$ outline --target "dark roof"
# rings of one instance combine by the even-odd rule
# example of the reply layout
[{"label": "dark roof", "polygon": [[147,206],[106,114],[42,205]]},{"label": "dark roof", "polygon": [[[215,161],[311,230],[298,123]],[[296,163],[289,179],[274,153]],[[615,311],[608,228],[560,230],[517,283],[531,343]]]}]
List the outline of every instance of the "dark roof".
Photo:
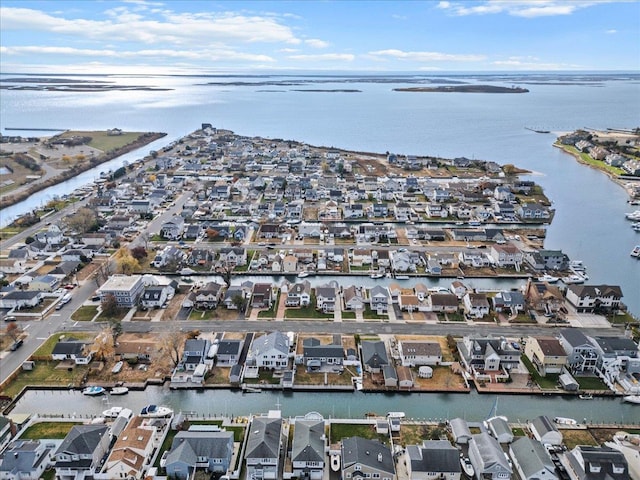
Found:
[{"label": "dark roof", "polygon": [[217,351],[218,355],[222,355],[237,354],[241,347],[241,340],[223,340],[218,343],[218,349]]},{"label": "dark roof", "polygon": [[451,445],[448,440],[425,440],[422,446],[411,445],[406,448],[411,462],[411,470],[415,472],[418,471],[422,472],[457,473],[461,472],[461,467],[458,450]]},{"label": "dark roof", "polygon": [[57,461],[55,466],[90,466],[92,461],[91,457],[99,444],[103,436],[107,434],[109,427],[105,425],[77,425],[72,427],[71,431],[69,432],[56,452],[56,455],[60,454],[89,456],[87,460],[69,461]]},{"label": "dark roof", "polygon": [[279,457],[279,451],[282,423],[280,418],[254,417],[248,435],[245,458],[264,459]]},{"label": "dark roof", "polygon": [[200,431],[182,431],[177,433],[173,440],[170,452],[167,457],[167,463],[178,461],[183,461],[186,463],[195,465],[197,457],[203,457],[209,459],[216,459],[225,458],[230,460],[233,452],[233,432],[227,431],[212,432]]},{"label": "dark roof", "polygon": [[362,362],[372,368],[380,368],[385,365],[389,364],[384,343],[381,341],[362,341]]},{"label": "dark roof", "polygon": [[[624,456],[621,452],[605,446],[577,446],[566,456],[579,480],[628,480],[630,476],[627,462]],[[583,462],[579,462],[577,457],[582,457]]]},{"label": "dark roof", "polygon": [[324,448],[325,444],[324,435],[324,421],[314,421],[302,420],[295,423],[291,457],[293,462],[324,462]]},{"label": "dark roof", "polygon": [[81,355],[86,344],[86,343],[79,341],[74,340],[72,341],[59,341],[54,347],[52,351],[52,355]]},{"label": "dark roof", "polygon": [[357,463],[387,472],[393,475],[395,474],[394,462],[390,451],[388,447],[378,441],[361,438],[356,436],[342,439],[342,457],[343,467],[347,467]]},{"label": "dark roof", "polygon": [[599,297],[607,297],[622,298],[622,292],[620,286],[598,285],[589,285],[571,284],[567,287],[579,297],[582,298],[587,296],[592,298]]},{"label": "dark roof", "polygon": [[576,328],[567,328],[560,331],[561,336],[564,338],[567,343],[573,347],[587,345],[594,346],[591,342],[587,337],[580,329]]}]

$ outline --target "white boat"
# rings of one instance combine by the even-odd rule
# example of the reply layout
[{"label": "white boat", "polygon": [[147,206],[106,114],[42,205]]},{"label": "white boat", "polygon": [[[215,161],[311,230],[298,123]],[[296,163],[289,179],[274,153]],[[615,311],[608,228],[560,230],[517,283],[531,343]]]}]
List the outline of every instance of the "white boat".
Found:
[{"label": "white boat", "polygon": [[640,245],[636,245],[630,254],[631,256],[636,258],[640,258]]},{"label": "white boat", "polygon": [[589,400],[594,398],[592,394],[588,393],[586,394],[581,394],[580,393],[579,398],[585,400]]},{"label": "white boat", "polygon": [[173,410],[167,407],[162,406],[158,406],[154,404],[151,404],[144,407],[140,412],[140,416],[144,417],[159,418],[171,416],[173,414]]},{"label": "white boat", "polygon": [[82,391],[83,395],[92,396],[96,396],[101,395],[105,393],[105,389],[103,387],[97,386],[89,386],[91,387],[87,387]]},{"label": "white boat", "polygon": [[640,210],[635,210],[634,212],[628,213],[625,214],[625,218],[629,220],[637,221],[640,220]]},{"label": "white boat", "polygon": [[386,416],[389,418],[404,418],[405,416],[405,412],[399,411],[389,411]]},{"label": "white boat", "polygon": [[114,387],[110,390],[110,394],[113,395],[123,395],[127,394],[129,390],[128,387],[120,386],[118,387]]},{"label": "white boat", "polygon": [[632,229],[637,232],[640,232],[640,222],[636,222],[631,225],[631,227]]},{"label": "white boat", "polygon": [[467,457],[461,456],[460,458],[460,462],[462,467],[464,471],[467,476],[473,478],[474,476],[474,469],[469,458]]},{"label": "white boat", "polygon": [[554,283],[558,281],[559,279],[559,277],[555,277],[548,274],[546,274],[542,276],[537,278],[537,280],[541,282]]},{"label": "white boat", "polygon": [[340,455],[338,454],[332,454],[331,457],[331,470],[335,471],[336,472],[340,471]]},{"label": "white boat", "polygon": [[398,280],[408,280],[410,279],[409,275],[397,275],[394,277]]},{"label": "white boat", "polygon": [[557,424],[564,425],[577,425],[577,421],[575,419],[564,417],[555,417],[553,421]]},{"label": "white boat", "polygon": [[384,274],[382,273],[371,273],[370,276],[370,278],[375,279],[379,279],[384,277]]},{"label": "white boat", "polygon": [[102,412],[102,416],[108,418],[115,418],[119,416],[122,411],[123,411],[124,407],[122,407],[114,406]]},{"label": "white boat", "polygon": [[124,363],[123,361],[118,361],[114,366],[112,369],[111,373],[113,374],[117,374],[118,373],[122,370]]},{"label": "white boat", "polygon": [[311,274],[307,271],[302,271],[296,276],[299,278],[304,278],[309,276]]},{"label": "white boat", "polygon": [[639,404],[640,404],[640,395],[628,395],[623,397],[623,401],[628,403]]},{"label": "white boat", "polygon": [[562,278],[562,282],[566,284],[580,284],[585,282],[585,277],[581,275],[576,274],[572,274],[571,276],[565,277]]}]

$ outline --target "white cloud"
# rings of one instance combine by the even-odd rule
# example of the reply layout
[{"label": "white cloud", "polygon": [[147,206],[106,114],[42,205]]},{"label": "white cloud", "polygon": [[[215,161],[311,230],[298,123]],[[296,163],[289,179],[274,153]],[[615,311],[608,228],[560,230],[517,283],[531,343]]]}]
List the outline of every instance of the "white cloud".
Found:
[{"label": "white cloud", "polygon": [[281,48],[283,49],[279,49],[278,52],[283,53],[295,53],[299,51],[299,49],[291,48]]},{"label": "white cloud", "polygon": [[569,1],[565,0],[486,0],[476,4],[472,4],[468,2],[460,2],[440,1],[437,8],[447,11],[454,15],[462,16],[471,15],[480,15],[504,13],[513,16],[525,17],[530,18],[544,16],[569,15],[580,9],[587,8],[595,5],[626,0],[573,0]]},{"label": "white cloud", "polygon": [[355,55],[351,54],[328,53],[324,54],[309,54],[291,55],[287,57],[292,60],[311,61],[352,61],[355,59]]},{"label": "white cloud", "polygon": [[305,42],[304,43],[314,48],[320,48],[318,49],[325,48],[326,48],[331,45],[327,42],[319,39],[307,39],[303,41]]},{"label": "white cloud", "polygon": [[516,58],[505,60],[492,62],[492,65],[509,69],[522,70],[566,70],[583,69],[586,67],[576,64],[554,63],[548,63],[533,61],[524,61]]},{"label": "white cloud", "polygon": [[616,34],[617,32],[617,30],[615,29],[610,29],[605,31],[606,34]]},{"label": "white cloud", "polygon": [[63,34],[92,40],[138,42],[149,44],[173,43],[180,44],[200,44],[218,41],[222,42],[235,41],[247,43],[263,42],[268,43],[279,42],[293,44],[301,43],[289,27],[279,22],[277,18],[244,15],[232,12],[214,13],[179,13],[169,10],[163,10],[154,18],[148,17],[132,12],[126,7],[116,7],[105,11],[106,19],[94,20],[56,16],[37,10],[25,8],[0,7],[0,27],[3,31],[22,30]]},{"label": "white cloud", "polygon": [[446,61],[457,61],[468,62],[481,61],[486,59],[486,55],[468,54],[451,54],[439,52],[407,52],[395,49],[389,49],[383,50],[369,52],[369,55],[380,58],[391,58],[401,60],[407,60],[421,62]]}]

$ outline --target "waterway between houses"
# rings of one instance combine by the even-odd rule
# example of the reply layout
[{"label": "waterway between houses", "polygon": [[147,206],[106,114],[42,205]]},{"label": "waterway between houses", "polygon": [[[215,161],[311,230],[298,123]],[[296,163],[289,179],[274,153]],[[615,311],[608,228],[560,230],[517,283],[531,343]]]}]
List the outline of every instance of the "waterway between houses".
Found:
[{"label": "waterway between houses", "polygon": [[618,397],[596,398],[585,400],[570,396],[504,395],[480,394],[474,391],[469,393],[385,393],[339,392],[302,392],[264,391],[257,393],[243,393],[238,390],[218,389],[196,390],[172,390],[165,386],[148,386],[144,391],[131,391],[125,396],[86,397],[80,391],[68,390],[28,390],[17,402],[11,413],[51,415],[83,418],[97,416],[111,406],[125,406],[136,412],[149,403],[168,406],[179,412],[200,416],[242,416],[262,413],[279,408],[285,417],[300,416],[312,411],[318,412],[326,418],[344,418],[363,419],[367,413],[374,412],[382,416],[389,411],[404,411],[408,420],[438,421],[458,417],[471,421],[480,421],[494,414],[505,415],[512,423],[520,423],[540,415],[569,417],[588,424],[637,424],[640,428],[640,405],[625,403]]}]

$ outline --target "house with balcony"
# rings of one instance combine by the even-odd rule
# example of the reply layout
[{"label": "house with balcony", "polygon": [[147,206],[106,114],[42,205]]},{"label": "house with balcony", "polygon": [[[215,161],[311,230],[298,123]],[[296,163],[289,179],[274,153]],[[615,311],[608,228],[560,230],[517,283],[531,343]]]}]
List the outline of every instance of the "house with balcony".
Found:
[{"label": "house with balcony", "polygon": [[283,442],[282,426],[282,422],[281,418],[261,417],[253,417],[247,436],[246,448],[244,454],[245,467],[248,478],[266,480],[278,480],[280,473],[280,464],[281,450]]},{"label": "house with balcony", "polygon": [[194,304],[196,308],[201,310],[210,309],[215,309],[218,305],[223,297],[224,291],[223,285],[213,282],[208,282],[205,286],[195,292]]},{"label": "house with balcony", "polygon": [[464,295],[463,300],[464,309],[467,316],[478,319],[482,318],[489,314],[490,307],[487,295],[483,293],[475,293],[469,292]]},{"label": "house with balcony", "polygon": [[266,368],[280,370],[287,369],[290,350],[290,341],[288,336],[278,331],[275,331],[268,334],[255,338],[250,347],[247,356],[246,364],[250,366],[255,366],[261,368]]},{"label": "house with balcony", "polygon": [[309,305],[311,300],[311,286],[309,281],[305,280],[306,281],[299,282],[289,287],[287,294],[286,301],[286,307],[305,307]]},{"label": "house with balcony", "polygon": [[337,296],[337,291],[335,287],[331,285],[326,285],[322,286],[315,287],[316,303],[316,309],[326,313],[334,312],[336,308]]},{"label": "house with balcony", "polygon": [[578,313],[592,313],[596,312],[609,313],[618,311],[620,307],[620,302],[623,295],[620,286],[573,284],[568,286],[566,293],[566,300],[575,308]]},{"label": "house with balcony", "polygon": [[525,302],[524,295],[518,291],[500,291],[495,296],[490,299],[496,312],[507,312],[513,315],[524,311],[525,307]]},{"label": "house with balcony", "polygon": [[368,296],[369,302],[371,310],[374,311],[378,314],[386,314],[387,312],[390,301],[389,292],[387,288],[380,285],[377,285],[369,289]]},{"label": "house with balcony", "polygon": [[439,343],[435,342],[407,341],[402,341],[398,342],[398,349],[403,366],[411,366],[411,367],[428,365],[430,366],[439,365],[442,361],[442,351]]},{"label": "house with balcony", "polygon": [[295,478],[304,478],[310,480],[322,480],[324,472],[327,442],[325,432],[325,424],[323,420],[308,420],[296,420],[294,427],[291,456],[293,474]]},{"label": "house with balcony", "polygon": [[200,470],[213,474],[224,474],[230,470],[234,447],[234,437],[233,432],[208,430],[204,431],[196,430],[179,431],[174,438],[170,449],[163,457],[162,462],[168,477],[180,480],[187,480],[192,479],[196,470]]},{"label": "house with balcony", "polygon": [[490,255],[493,259],[498,267],[504,268],[508,268],[512,267],[519,271],[523,261],[523,254],[514,244],[493,244],[490,249]]},{"label": "house with balcony", "polygon": [[270,283],[255,283],[253,287],[251,298],[251,307],[256,308],[269,309],[272,305],[274,300],[274,296],[272,286]]},{"label": "house with balcony", "polygon": [[344,288],[342,295],[344,303],[344,309],[350,311],[362,310],[367,302],[363,295],[362,287],[358,287],[354,285],[349,286]]},{"label": "house with balcony", "polygon": [[536,311],[551,314],[557,314],[562,311],[566,311],[565,302],[564,298],[558,287],[544,282],[537,282],[529,279],[526,285],[524,295],[528,306]]},{"label": "house with balcony", "polygon": [[54,454],[54,466],[57,480],[83,480],[93,478],[100,468],[101,462],[108,452],[112,437],[110,432],[110,428],[106,425],[74,425],[64,439]]},{"label": "house with balcony", "polygon": [[475,378],[480,381],[492,381],[508,378],[510,369],[518,367],[520,360],[521,351],[515,348],[503,338],[465,336],[457,345],[462,365]]},{"label": "house with balcony", "polygon": [[615,449],[608,446],[592,446],[578,445],[571,450],[566,454],[567,472],[571,480],[589,480],[601,478],[605,478],[611,480],[627,480],[631,478],[629,470],[629,465],[623,453]]},{"label": "house with balcony", "polygon": [[181,238],[185,230],[185,223],[184,219],[180,216],[176,215],[167,221],[163,223],[160,229],[160,237],[170,240],[177,240]]},{"label": "house with balcony", "polygon": [[593,374],[596,369],[598,357],[597,348],[593,341],[586,336],[583,331],[577,328],[566,328],[559,331],[559,340],[567,356],[567,362],[568,368],[572,375],[586,375]]},{"label": "house with balcony", "polygon": [[510,464],[505,454],[497,440],[488,433],[484,432],[479,434],[472,435],[469,445],[468,455],[475,471],[476,478],[488,480],[509,480],[513,472]]},{"label": "house with balcony", "polygon": [[548,374],[560,374],[567,364],[567,355],[562,345],[558,339],[554,337],[538,336],[529,336],[526,341],[524,350],[524,354],[532,363],[540,375],[545,376]]},{"label": "house with balcony", "polygon": [[41,478],[46,468],[51,465],[55,446],[55,442],[49,441],[16,439],[7,445],[0,455],[0,479],[5,480],[37,480]]},{"label": "house with balcony", "polygon": [[407,464],[408,475],[411,480],[460,480],[462,472],[459,455],[459,451],[447,440],[424,440],[422,445],[408,445],[406,448],[409,461]]}]

